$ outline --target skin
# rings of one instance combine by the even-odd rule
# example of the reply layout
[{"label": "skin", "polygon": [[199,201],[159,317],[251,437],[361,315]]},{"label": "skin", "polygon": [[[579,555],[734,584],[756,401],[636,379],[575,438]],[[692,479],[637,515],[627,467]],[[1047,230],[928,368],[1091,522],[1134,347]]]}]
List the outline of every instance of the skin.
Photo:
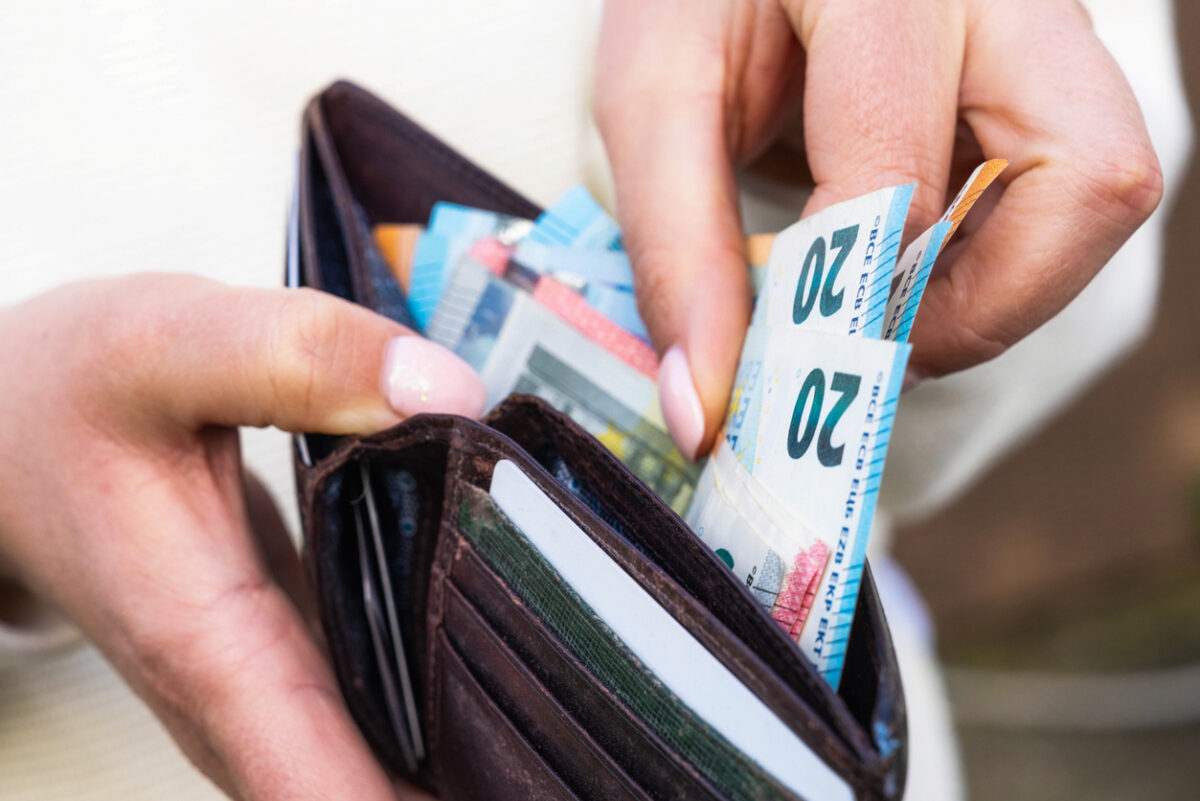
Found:
[{"label": "skin", "polygon": [[786,120],[798,116],[803,127],[802,152],[816,186],[802,216],[884,186],[916,182],[908,237],[929,226],[941,214],[947,195],[984,156],[1010,159],[999,201],[975,231],[965,224],[928,287],[915,325],[910,372],[915,379],[945,375],[993,358],[1044,323],[1078,294],[1160,202],[1163,178],[1139,109],[1122,72],[1091,29],[1089,16],[1075,0],[837,0],[724,0],[609,0],[604,9],[594,108],[614,172],[620,220],[636,274],[639,306],[659,353],[681,346],[704,412],[704,434],[696,456],[709,451],[722,421],[751,308],[733,170],[748,163],[778,136]]},{"label": "skin", "polygon": [[409,788],[394,785],[377,763],[348,715],[330,669],[300,611],[308,607],[298,562],[273,504],[261,484],[243,475],[236,425],[273,425],[289,431],[368,432],[400,421],[380,390],[381,367],[388,341],[411,332],[358,306],[309,290],[239,290],[192,276],[142,276],[74,284],[0,312],[0,369],[10,378],[0,396],[0,449],[21,456],[0,461],[0,567],[71,616],[156,714],[192,761],[232,798],[251,800],[352,798],[366,801],[428,798]]}]

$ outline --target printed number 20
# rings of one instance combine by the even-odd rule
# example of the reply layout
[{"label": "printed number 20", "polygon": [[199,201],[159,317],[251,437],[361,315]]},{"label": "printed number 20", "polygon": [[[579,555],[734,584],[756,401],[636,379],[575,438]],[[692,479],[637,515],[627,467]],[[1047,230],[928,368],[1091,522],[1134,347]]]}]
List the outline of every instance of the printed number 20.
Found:
[{"label": "printed number 20", "polygon": [[803,323],[811,313],[820,294],[820,314],[825,317],[831,316],[841,309],[845,290],[833,291],[836,279],[857,238],[859,226],[854,225],[834,231],[831,238],[832,248],[837,251],[822,289],[822,281],[826,252],[825,237],[818,237],[811,246],[807,254],[798,280],[793,309],[793,320],[796,325]]},{"label": "printed number 20", "polygon": [[[807,376],[800,389],[794,409],[788,433],[787,446],[789,456],[794,459],[800,459],[810,447],[820,421],[825,392],[826,380],[824,370],[814,369]],[[820,432],[817,436],[817,457],[824,467],[835,467],[843,462],[844,443],[834,447],[832,441],[833,430],[858,393],[861,382],[861,376],[839,372],[835,372],[830,388],[834,392],[839,392],[840,396],[820,426]],[[809,411],[802,431],[802,422],[806,406]],[[808,402],[811,395],[811,407]]]}]

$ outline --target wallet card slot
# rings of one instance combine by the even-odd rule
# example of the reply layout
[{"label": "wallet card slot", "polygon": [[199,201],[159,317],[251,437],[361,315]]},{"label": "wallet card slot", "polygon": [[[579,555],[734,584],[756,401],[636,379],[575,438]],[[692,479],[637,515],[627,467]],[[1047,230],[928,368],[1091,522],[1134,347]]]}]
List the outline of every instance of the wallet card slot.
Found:
[{"label": "wallet card slot", "polygon": [[[512,439],[609,528],[637,550],[674,582],[682,593],[697,601],[752,653],[815,715],[805,717],[806,737],[815,744],[835,738],[839,744],[823,751],[837,750],[844,755],[831,757],[831,765],[850,766],[844,752],[847,747],[864,759],[875,759],[876,751],[863,726],[833,689],[807,664],[797,648],[720,561],[655,494],[627,470],[616,458],[566,417],[550,412],[541,400],[514,395],[494,411],[485,422]],[[789,702],[777,692],[772,694],[776,702]]]},{"label": "wallet card slot", "polygon": [[[437,768],[442,796],[452,799],[522,798],[531,801],[579,801],[577,797],[513,724],[473,675],[444,632],[439,631],[435,639],[436,662],[438,666],[435,703],[437,726],[430,734],[441,760]],[[470,763],[469,769],[463,768],[462,763]]]},{"label": "wallet card slot", "polygon": [[314,576],[324,631],[335,673],[349,708],[362,731],[383,762],[400,771],[405,771],[405,757],[392,729],[383,702],[385,692],[375,656],[368,623],[352,502],[357,486],[344,468],[327,474],[317,489],[312,504],[315,536],[306,543],[307,557]]},{"label": "wallet card slot", "polygon": [[430,566],[433,562],[444,499],[444,475],[447,456],[444,444],[434,442],[411,445],[400,453],[385,452],[365,457],[374,486],[382,531],[387,535],[388,572],[395,590],[403,638],[411,644],[410,663],[417,684],[422,687],[430,678],[423,672],[427,662],[423,652],[428,635],[427,605],[430,579]]},{"label": "wallet card slot", "polygon": [[449,577],[454,588],[477,610],[481,617],[574,719],[581,722],[595,741],[652,799],[721,799],[725,796],[597,678],[543,622],[537,618],[498,574],[483,559],[468,542],[459,539]]},{"label": "wallet card slot", "polygon": [[484,620],[473,606],[452,584],[447,584],[443,630],[476,679],[517,728],[581,799],[624,801],[643,801],[649,797],[607,754]]},{"label": "wallet card slot", "polygon": [[[443,501],[446,454],[444,442],[420,436],[415,442],[401,442],[399,449],[389,450],[386,445],[368,439],[338,451],[320,466],[310,485],[301,489],[311,497],[306,527],[320,534],[305,545],[322,611],[322,620],[336,674],[350,710],[380,759],[396,771],[411,775],[389,709],[376,640],[368,615],[357,528],[364,520],[362,469],[365,465],[372,488],[378,528],[383,537],[384,561],[398,619],[409,682],[414,697],[422,698],[429,681],[426,671],[426,606],[430,570]],[[404,689],[403,676],[396,674],[397,688]],[[367,554],[372,565],[377,564],[376,553]],[[428,721],[422,720],[418,729],[427,731]],[[385,652],[395,653],[390,639]]]}]

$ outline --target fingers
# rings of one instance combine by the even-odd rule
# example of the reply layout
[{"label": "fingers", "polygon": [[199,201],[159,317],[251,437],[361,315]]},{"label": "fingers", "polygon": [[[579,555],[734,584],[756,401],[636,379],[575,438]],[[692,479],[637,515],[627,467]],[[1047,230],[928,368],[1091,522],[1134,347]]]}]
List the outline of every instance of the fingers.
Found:
[{"label": "fingers", "polygon": [[1019,1],[973,19],[963,82],[964,115],[987,156],[1006,156],[1012,163],[1001,179],[1009,182],[998,204],[945,274],[930,281],[913,333],[912,371],[920,375],[942,375],[992,358],[1045,322],[1075,297],[1157,205],[1162,193],[1161,173],[1134,97],[1114,61],[1091,31],[1084,13],[1075,5]]},{"label": "fingers", "polygon": [[[219,686],[206,700],[201,719],[214,748],[245,799],[347,798],[391,801],[395,798],[390,784],[363,741],[343,705],[334,680],[286,599],[272,587],[229,599],[222,610],[228,616],[221,626],[243,621],[237,639],[262,637],[261,643],[227,643],[227,655],[215,665],[220,685],[209,676],[195,677],[203,692]],[[212,632],[216,644],[235,629]]]},{"label": "fingers", "polygon": [[607,3],[600,41],[595,112],[612,165],[625,244],[635,269],[639,309],[660,355],[660,394],[665,421],[681,451],[691,460],[709,450],[724,416],[742,341],[749,319],[750,295],[724,112],[724,17],[715,16],[714,5],[624,2]]},{"label": "fingers", "polygon": [[822,3],[799,0],[784,3],[805,50],[804,127],[807,157],[817,187],[804,212],[807,216],[828,206],[891,185],[917,183],[909,217],[910,235],[931,225],[942,211],[952,150],[964,40],[962,3],[925,0],[898,3],[893,0],[861,0]]},{"label": "fingers", "polygon": [[[191,759],[233,797],[250,801],[345,798],[392,801],[397,797],[389,779],[375,761],[344,706],[334,678],[289,599],[269,579],[245,523],[243,511],[208,489],[197,473],[186,470],[165,478],[148,464],[156,480],[143,483],[137,506],[116,510],[126,545],[103,553],[105,571],[98,598],[65,591],[83,625],[168,726]],[[171,520],[169,544],[160,542],[162,520]]]},{"label": "fingers", "polygon": [[391,801],[395,798],[389,781],[377,764],[341,702],[337,686],[290,603],[279,590],[263,581],[229,589],[228,593],[192,611],[192,622],[181,624],[189,642],[167,641],[175,656],[151,650],[156,663],[153,705],[165,702],[199,731],[203,755],[240,797],[248,800],[352,798]]},{"label": "fingers", "polygon": [[129,279],[128,321],[113,324],[109,342],[133,367],[132,381],[121,380],[120,386],[131,386],[143,410],[149,404],[185,426],[220,425],[273,425],[286,430],[332,433],[360,433],[381,429],[419,412],[445,412],[477,417],[486,402],[482,381],[466,363],[445,349],[364,308],[314,290],[257,290],[237,289],[196,278],[178,276],[144,277]]}]

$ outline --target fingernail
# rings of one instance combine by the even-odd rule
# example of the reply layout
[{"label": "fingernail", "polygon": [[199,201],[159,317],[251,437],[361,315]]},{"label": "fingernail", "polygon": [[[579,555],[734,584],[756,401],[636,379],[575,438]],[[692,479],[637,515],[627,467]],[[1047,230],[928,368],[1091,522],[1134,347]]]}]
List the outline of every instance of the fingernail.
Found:
[{"label": "fingernail", "polygon": [[910,367],[906,369],[902,384],[901,392],[907,392],[916,387],[926,379],[926,375]]},{"label": "fingernail", "polygon": [[393,338],[387,347],[382,376],[382,391],[388,403],[397,414],[406,417],[424,412],[446,413],[475,418],[481,414],[486,404],[486,390],[480,377],[464,360],[444,347],[419,336],[409,335]]},{"label": "fingernail", "polygon": [[692,378],[686,356],[680,346],[676,345],[668,350],[661,360],[658,375],[661,407],[667,427],[680,450],[687,459],[694,461],[704,435],[705,420],[703,408]]}]

